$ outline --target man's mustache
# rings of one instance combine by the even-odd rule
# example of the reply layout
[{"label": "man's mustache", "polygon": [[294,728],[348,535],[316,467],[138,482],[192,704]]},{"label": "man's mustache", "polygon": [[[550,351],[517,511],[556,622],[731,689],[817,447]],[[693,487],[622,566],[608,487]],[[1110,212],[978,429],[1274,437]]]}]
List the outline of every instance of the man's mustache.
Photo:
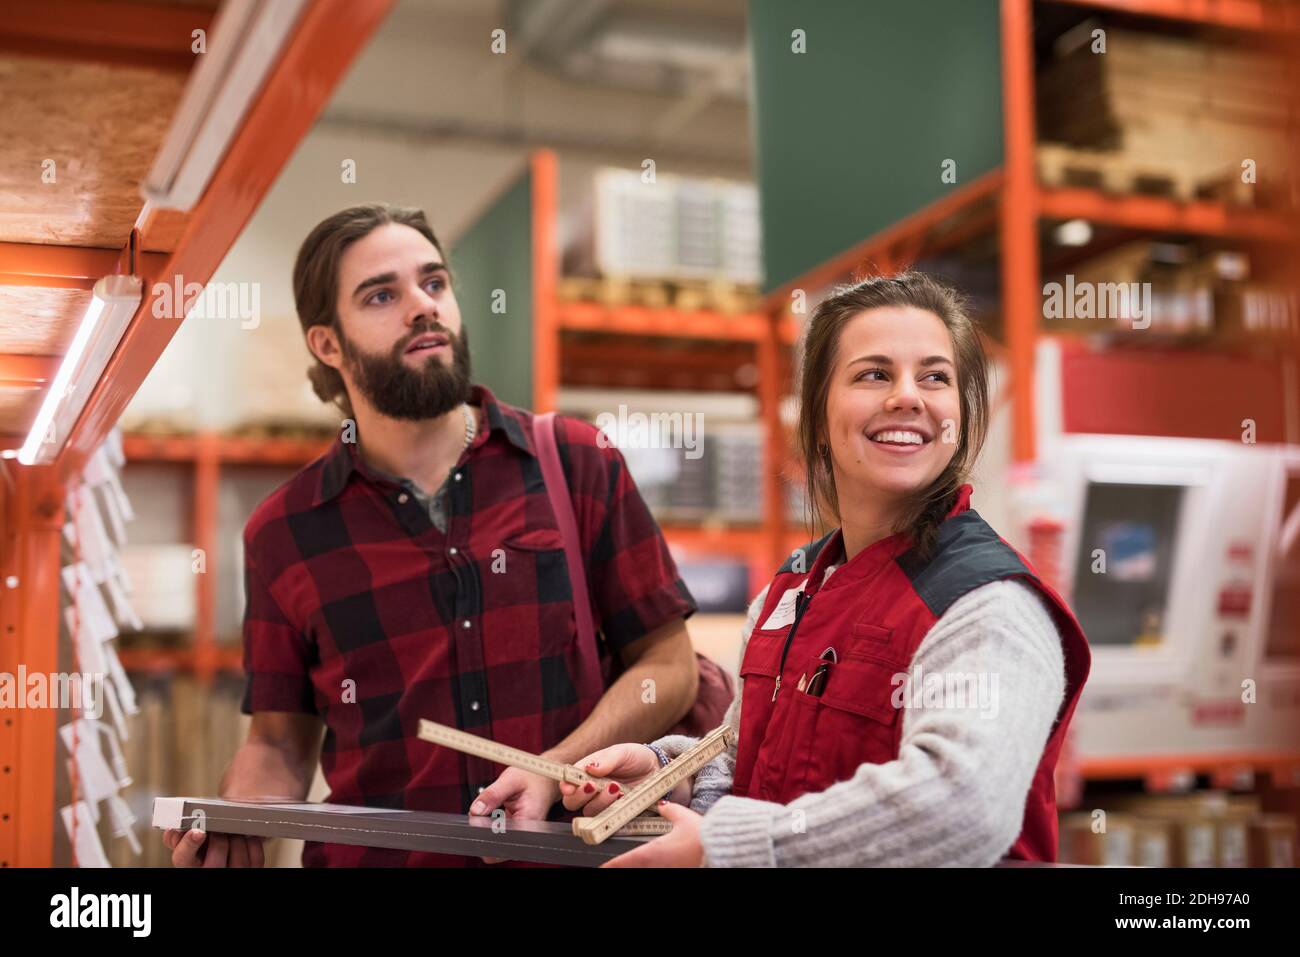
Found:
[{"label": "man's mustache", "polygon": [[455,342],[460,338],[439,321],[435,321],[431,323],[422,324],[412,328],[411,332],[396,345],[394,353],[399,356],[404,354],[410,343],[420,336],[428,334],[441,334],[446,336],[451,344]]}]

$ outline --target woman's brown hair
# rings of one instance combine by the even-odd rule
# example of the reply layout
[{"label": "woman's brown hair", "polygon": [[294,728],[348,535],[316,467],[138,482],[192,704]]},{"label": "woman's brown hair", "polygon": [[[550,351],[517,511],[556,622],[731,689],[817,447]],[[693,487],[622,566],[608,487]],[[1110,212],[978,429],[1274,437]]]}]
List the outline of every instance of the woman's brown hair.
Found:
[{"label": "woman's brown hair", "polygon": [[[298,252],[293,272],[293,286],[296,309],[304,334],[314,325],[329,325],[339,332],[337,308],[339,263],[347,248],[380,226],[391,224],[406,225],[420,232],[437,249],[446,264],[445,254],[422,210],[383,204],[367,204],[347,208],[332,215],[317,225],[303,242]],[[333,402],[348,418],[353,415],[344,382],[339,372],[313,356],[313,364],[307,373],[316,395],[324,402]]]},{"label": "woman's brown hair", "polygon": [[922,272],[907,272],[891,277],[877,277],[837,290],[817,307],[805,333],[799,381],[800,408],[797,434],[806,472],[810,526],[815,529],[822,524],[823,509],[837,521],[841,520],[825,427],[827,398],[843,329],[848,322],[865,311],[883,307],[914,307],[932,313],[946,326],[952,341],[961,416],[955,455],[933,483],[913,494],[902,510],[892,531],[910,535],[918,551],[925,557],[932,553],[941,523],[952,506],[958,489],[967,479],[986,437],[988,425],[988,363],[980,335],[969,315],[967,303],[959,293]]}]

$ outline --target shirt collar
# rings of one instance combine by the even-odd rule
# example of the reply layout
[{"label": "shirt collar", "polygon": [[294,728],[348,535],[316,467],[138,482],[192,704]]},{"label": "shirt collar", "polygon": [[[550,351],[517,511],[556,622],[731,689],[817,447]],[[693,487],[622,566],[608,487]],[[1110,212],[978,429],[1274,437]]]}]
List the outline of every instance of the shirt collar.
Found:
[{"label": "shirt collar", "polygon": [[[479,407],[481,411],[479,430],[466,454],[472,454],[496,434],[524,453],[535,457],[530,425],[532,417],[527,411],[499,402],[487,387],[475,384],[471,389],[470,403]],[[313,506],[318,506],[334,498],[342,492],[352,474],[356,472],[373,482],[391,484],[391,479],[366,466],[359,453],[356,442],[343,442],[341,432],[326,454],[313,501]]]},{"label": "shirt collar", "polygon": [[[864,549],[848,561],[844,562],[842,528],[837,528],[819,553],[808,576],[806,591],[810,596],[824,586],[831,587],[842,586],[848,582],[859,581],[913,546],[912,538],[906,533],[895,534],[876,542]],[[945,515],[945,521],[969,510],[972,488],[971,484],[962,484],[956,493],[953,504]],[[838,569],[832,578],[826,579],[826,570],[833,566]]]}]

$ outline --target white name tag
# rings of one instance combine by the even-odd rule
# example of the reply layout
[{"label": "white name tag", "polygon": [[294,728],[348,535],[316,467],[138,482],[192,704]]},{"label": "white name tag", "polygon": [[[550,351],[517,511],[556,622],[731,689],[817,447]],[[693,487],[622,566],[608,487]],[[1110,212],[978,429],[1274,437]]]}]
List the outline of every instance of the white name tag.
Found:
[{"label": "white name tag", "polygon": [[766,620],[758,627],[762,630],[769,630],[786,627],[794,622],[796,611],[796,602],[799,594],[803,592],[807,583],[806,578],[799,586],[786,590],[776,606]]}]

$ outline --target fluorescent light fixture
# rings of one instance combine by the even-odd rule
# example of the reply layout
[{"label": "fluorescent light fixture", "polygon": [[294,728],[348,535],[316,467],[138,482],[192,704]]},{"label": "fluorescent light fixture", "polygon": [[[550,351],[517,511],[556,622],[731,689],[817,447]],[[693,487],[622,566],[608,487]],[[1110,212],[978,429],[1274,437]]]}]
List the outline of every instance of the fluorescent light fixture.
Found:
[{"label": "fluorescent light fixture", "polygon": [[216,15],[204,49],[192,71],[166,137],[141,188],[144,197],[157,208],[189,210],[198,202],[254,99],[306,5],[306,0],[225,0]]},{"label": "fluorescent light fixture", "polygon": [[113,275],[96,281],[91,303],[50,385],[30,431],[18,455],[19,463],[25,465],[49,462],[55,458],[67,440],[68,436],[142,300],[143,288],[141,280],[135,276]]},{"label": "fluorescent light fixture", "polygon": [[1064,246],[1086,246],[1092,239],[1093,231],[1089,222],[1082,219],[1074,219],[1061,223],[1055,230],[1054,237],[1056,244]]}]

